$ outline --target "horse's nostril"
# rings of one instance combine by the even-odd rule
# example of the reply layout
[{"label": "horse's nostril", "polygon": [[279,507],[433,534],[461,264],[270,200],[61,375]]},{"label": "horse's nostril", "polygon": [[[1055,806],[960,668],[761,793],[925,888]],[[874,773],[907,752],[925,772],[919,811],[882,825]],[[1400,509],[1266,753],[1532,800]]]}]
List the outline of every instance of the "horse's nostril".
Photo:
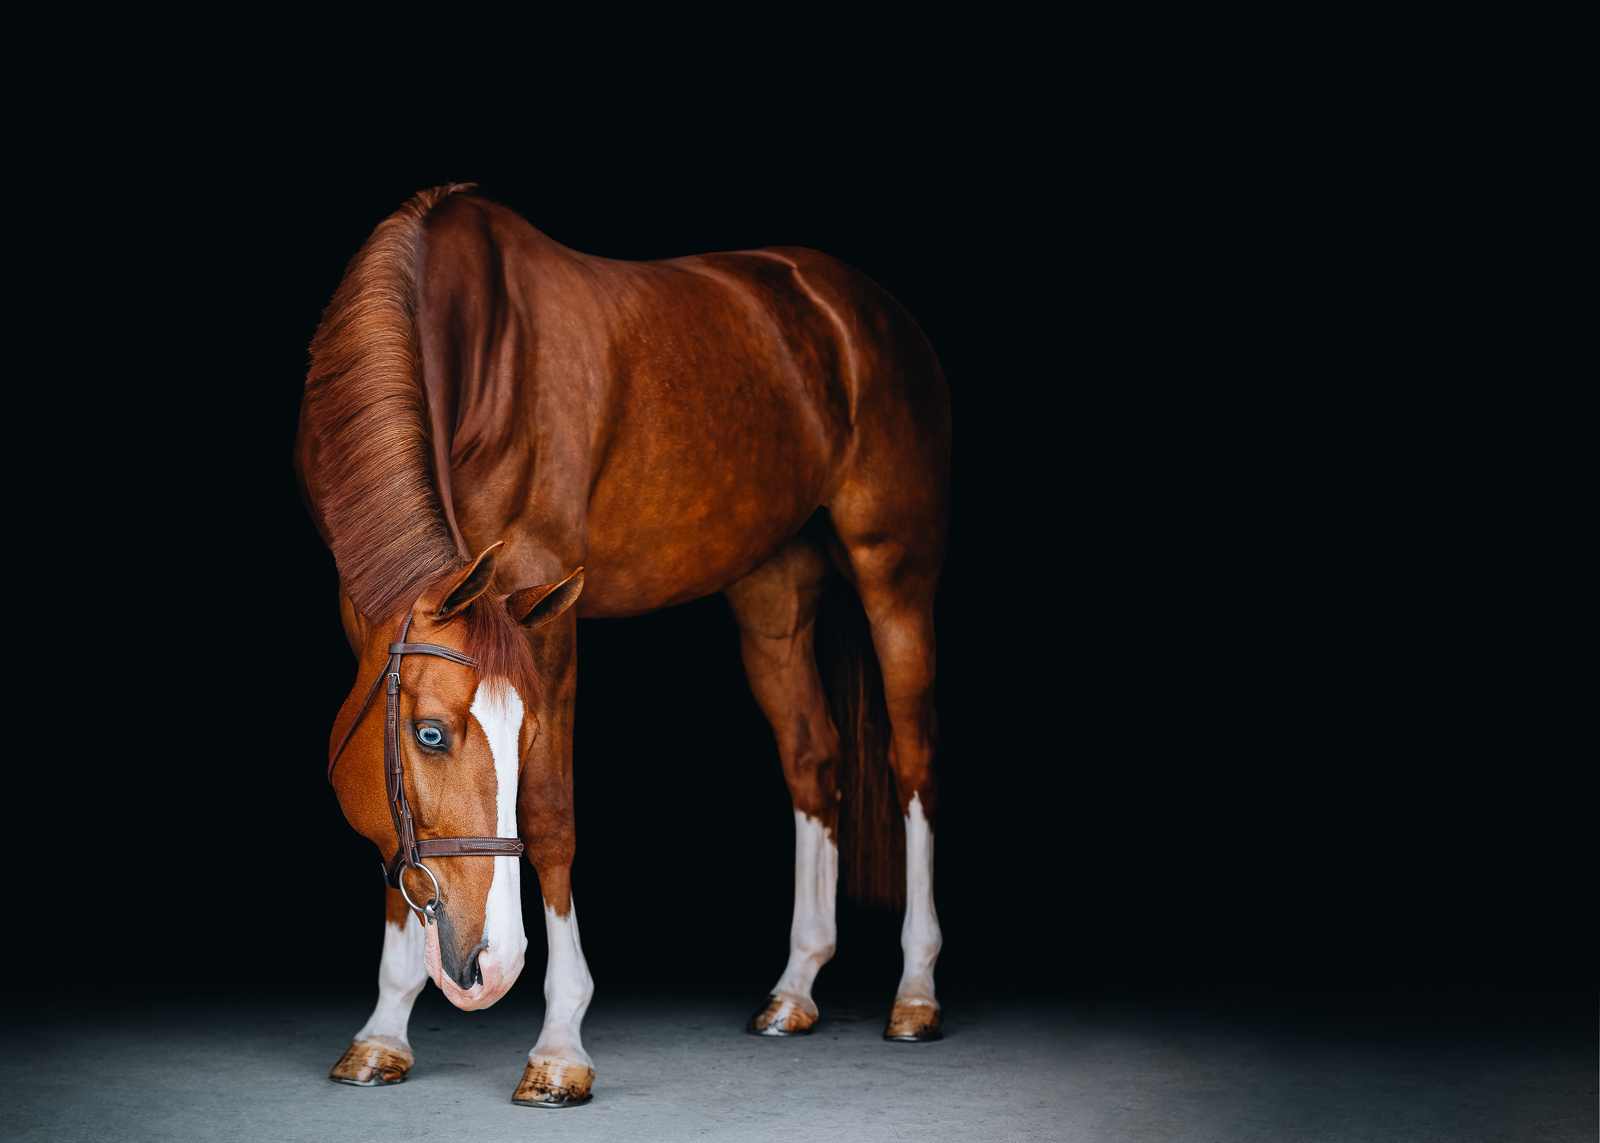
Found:
[{"label": "horse's nostril", "polygon": [[479,953],[474,953],[472,960],[473,982],[474,986],[483,984],[483,978]]}]

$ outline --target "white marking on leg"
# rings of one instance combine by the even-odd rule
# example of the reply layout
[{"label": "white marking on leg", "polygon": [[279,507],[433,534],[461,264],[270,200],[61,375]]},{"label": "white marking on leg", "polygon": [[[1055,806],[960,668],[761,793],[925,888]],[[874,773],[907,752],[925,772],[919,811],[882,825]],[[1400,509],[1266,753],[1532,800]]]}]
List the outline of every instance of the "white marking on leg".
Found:
[{"label": "white marking on leg", "polygon": [[897,992],[897,999],[935,1003],[933,968],[942,943],[932,892],[933,858],[933,835],[919,796],[914,793],[905,820],[907,870],[906,881],[907,899],[902,931],[904,970]]},{"label": "white marking on leg", "polygon": [[593,983],[582,952],[575,912],[575,904],[570,904],[566,917],[558,916],[548,904],[544,909],[548,946],[548,959],[544,990],[546,1010],[540,1038],[529,1054],[530,1063],[542,1059],[579,1062],[591,1068],[593,1063],[581,1044],[581,1024],[593,995]]},{"label": "white marking on leg", "polygon": [[814,981],[821,967],[830,960],[836,950],[836,924],[835,907],[838,859],[837,847],[820,821],[795,809],[796,845],[794,908],[791,930],[791,949],[788,963],[772,993],[795,1003],[813,1017],[818,1015],[810,994]]},{"label": "white marking on leg", "polygon": [[389,1047],[401,1046],[409,1048],[407,1028],[412,1007],[428,978],[424,960],[425,932],[415,913],[408,911],[404,927],[386,921],[384,942],[379,975],[379,998],[373,1014],[355,1037],[355,1042],[372,1041],[386,1042]]},{"label": "white marking on leg", "polygon": [[[526,711],[515,689],[506,683],[497,695],[485,683],[479,683],[470,712],[483,729],[494,761],[497,784],[495,835],[510,838],[518,837],[516,818],[520,731]],[[479,961],[486,988],[490,987],[490,974],[497,972],[503,984],[499,991],[509,988],[522,969],[527,944],[520,898],[520,858],[513,856],[495,856],[492,883],[487,897],[484,934],[488,944]]]}]

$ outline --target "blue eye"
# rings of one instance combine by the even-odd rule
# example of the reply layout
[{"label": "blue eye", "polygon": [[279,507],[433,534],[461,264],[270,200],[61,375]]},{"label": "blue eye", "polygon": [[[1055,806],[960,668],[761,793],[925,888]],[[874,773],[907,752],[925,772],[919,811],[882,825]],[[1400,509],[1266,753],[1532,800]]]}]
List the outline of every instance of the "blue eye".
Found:
[{"label": "blue eye", "polygon": [[444,737],[442,733],[437,727],[425,725],[417,728],[416,735],[419,742],[428,747],[437,747],[442,744]]}]

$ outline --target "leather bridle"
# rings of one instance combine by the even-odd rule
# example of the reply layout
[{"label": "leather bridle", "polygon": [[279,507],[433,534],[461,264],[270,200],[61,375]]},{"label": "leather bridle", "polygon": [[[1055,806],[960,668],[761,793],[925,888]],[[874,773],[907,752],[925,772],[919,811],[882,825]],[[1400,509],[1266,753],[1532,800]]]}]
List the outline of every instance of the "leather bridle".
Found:
[{"label": "leather bridle", "polygon": [[[334,767],[372,703],[380,683],[386,682],[386,712],[384,736],[384,769],[388,804],[399,843],[395,856],[383,865],[387,884],[400,890],[411,907],[423,915],[424,924],[435,919],[439,898],[438,880],[421,859],[427,857],[486,856],[520,856],[524,851],[524,843],[517,838],[481,837],[418,838],[414,818],[405,790],[402,758],[398,742],[401,659],[408,654],[426,654],[450,660],[476,670],[479,664],[472,657],[438,644],[405,642],[413,616],[408,613],[395,642],[388,645],[389,658],[383,673],[374,680],[363,703],[340,742],[330,755],[328,777],[331,784]],[[418,906],[404,889],[403,878],[405,869],[417,869],[428,875],[434,886],[434,897],[425,906]]]}]

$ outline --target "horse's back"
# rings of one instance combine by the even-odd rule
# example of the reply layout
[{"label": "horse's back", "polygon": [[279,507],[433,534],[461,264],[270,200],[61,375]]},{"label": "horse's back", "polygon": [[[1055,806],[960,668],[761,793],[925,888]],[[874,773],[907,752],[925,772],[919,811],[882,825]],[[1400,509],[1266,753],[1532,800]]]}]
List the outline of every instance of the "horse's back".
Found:
[{"label": "horse's back", "polygon": [[938,483],[949,436],[943,377],[919,329],[887,293],[848,266],[816,251],[786,247],[637,263],[593,257],[564,248],[503,207],[462,195],[431,215],[419,311],[424,357],[457,427],[451,467],[464,531],[494,531],[526,508],[499,502],[511,487],[535,505],[535,529],[544,535],[578,526],[587,575],[582,614],[632,614],[715,591],[761,561],[868,464],[918,466],[913,481]]}]

